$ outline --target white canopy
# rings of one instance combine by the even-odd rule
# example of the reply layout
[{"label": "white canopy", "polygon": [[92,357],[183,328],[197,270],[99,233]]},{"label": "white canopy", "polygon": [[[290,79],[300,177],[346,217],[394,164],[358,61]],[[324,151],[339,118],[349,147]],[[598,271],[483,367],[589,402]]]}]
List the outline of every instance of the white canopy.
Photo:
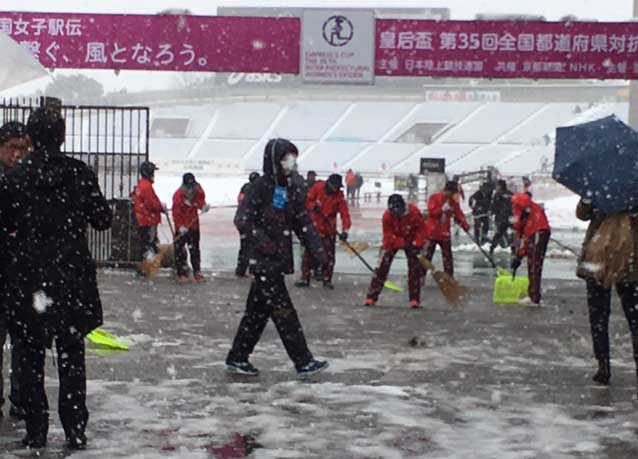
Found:
[{"label": "white canopy", "polygon": [[0,32],[0,91],[2,91],[26,82],[49,75],[47,70],[24,48],[7,35]]}]

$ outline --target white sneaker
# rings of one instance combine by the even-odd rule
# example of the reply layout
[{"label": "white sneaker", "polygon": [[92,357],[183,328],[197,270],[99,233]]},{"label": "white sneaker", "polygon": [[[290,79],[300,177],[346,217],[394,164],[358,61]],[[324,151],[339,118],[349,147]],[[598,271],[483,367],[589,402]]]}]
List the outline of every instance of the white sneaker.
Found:
[{"label": "white sneaker", "polygon": [[533,301],[530,297],[526,297],[522,299],[521,299],[518,304],[521,305],[529,306],[533,306],[540,307],[540,303],[537,303]]}]

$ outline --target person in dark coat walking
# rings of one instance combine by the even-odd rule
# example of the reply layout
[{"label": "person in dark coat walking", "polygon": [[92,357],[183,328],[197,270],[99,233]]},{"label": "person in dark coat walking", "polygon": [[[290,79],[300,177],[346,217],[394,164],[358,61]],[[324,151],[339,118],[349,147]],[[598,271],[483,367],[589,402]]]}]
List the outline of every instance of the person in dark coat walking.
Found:
[{"label": "person in dark coat walking", "polygon": [[513,194],[507,187],[506,180],[499,180],[497,184],[497,189],[493,197],[491,211],[494,216],[494,220],[496,229],[490,247],[490,254],[493,254],[495,247],[505,239],[507,243],[506,247],[511,246],[512,242],[511,238],[507,232],[512,225],[512,206],[511,201]]},{"label": "person in dark coat walking", "polygon": [[102,308],[97,284],[95,263],[89,250],[86,233],[89,224],[98,230],[108,229],[112,222],[112,210],[101,192],[95,174],[85,163],[65,156],[59,149],[65,138],[65,121],[58,111],[38,107],[29,117],[27,129],[35,150],[1,180],[0,188],[3,198],[0,205],[0,231],[5,234],[15,232],[16,255],[9,268],[7,303],[9,323],[21,346],[20,389],[25,408],[26,435],[22,443],[28,447],[39,448],[46,445],[49,421],[48,414],[49,409],[44,382],[45,349],[55,341],[58,362],[59,386],[58,411],[69,448],[83,449],[86,445],[85,429],[89,415],[86,405],[86,381],[84,337],[102,324]]},{"label": "person in dark coat walking", "polygon": [[[6,308],[4,303],[5,299],[6,286],[5,282],[6,276],[5,270],[15,255],[16,251],[14,235],[0,238],[0,408],[4,403],[4,379],[1,373],[3,358],[3,351],[6,341],[7,332],[9,331],[11,343],[11,355],[10,388],[9,398],[11,405],[9,411],[10,416],[19,419],[24,419],[24,410],[20,401],[19,384],[19,372],[20,366],[19,347],[14,336],[7,326]],[[26,130],[26,126],[19,122],[12,121],[4,124],[0,128],[0,177],[3,176],[16,166],[28,153],[31,147],[31,143]]]},{"label": "person in dark coat walking", "polygon": [[284,275],[294,273],[292,243],[293,231],[310,252],[323,263],[326,257],[319,238],[307,212],[304,193],[301,186],[292,180],[291,175],[295,168],[298,151],[296,146],[288,140],[278,138],[268,141],[264,153],[263,174],[250,188],[237,212],[234,222],[240,233],[247,235],[250,257],[250,270],[254,275],[244,314],[226,361],[226,371],[247,375],[257,375],[258,371],[248,360],[268,321],[272,319],[289,356],[293,362],[300,378],[308,376],[326,369],[329,363],[315,360],[307,346],[300,322],[286,287]]},{"label": "person in dark coat walking", "polygon": [[206,213],[211,208],[206,202],[205,192],[192,173],[185,173],[183,177],[182,186],[174,193],[172,209],[173,218],[177,232],[174,242],[175,260],[177,269],[178,281],[183,282],[188,281],[187,263],[185,247],[187,247],[190,254],[190,259],[193,270],[193,279],[197,282],[204,280],[201,270],[200,239],[199,212]]},{"label": "person in dark coat walking", "polygon": [[[240,232],[240,246],[235,274],[238,277],[245,277],[249,263],[249,255],[248,250],[247,237]],[[241,205],[252,184],[261,176],[258,172],[252,172],[249,174],[248,181],[241,188],[237,199],[238,209]]]},{"label": "person in dark coat walking", "polygon": [[474,220],[474,238],[479,244],[483,244],[488,240],[488,236],[490,224],[491,194],[491,189],[487,183],[483,183],[479,188],[480,189],[469,198],[469,205],[471,209]]}]

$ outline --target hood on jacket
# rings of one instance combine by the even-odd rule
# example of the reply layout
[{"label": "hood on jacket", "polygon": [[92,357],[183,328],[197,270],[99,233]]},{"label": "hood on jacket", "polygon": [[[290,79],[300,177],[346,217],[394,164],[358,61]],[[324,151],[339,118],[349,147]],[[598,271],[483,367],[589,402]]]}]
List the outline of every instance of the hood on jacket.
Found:
[{"label": "hood on jacket", "polygon": [[40,154],[36,151],[24,158],[21,165],[12,170],[20,176],[20,180],[26,185],[39,189],[45,189],[52,193],[54,189],[62,188],[67,180],[72,178],[64,176],[69,174],[64,167],[63,160],[64,156],[50,156],[46,154]]},{"label": "hood on jacket", "polygon": [[298,149],[291,141],[281,138],[269,139],[265,147],[264,152],[263,172],[265,176],[273,177],[275,179],[275,183],[278,183],[283,174],[280,163],[285,154],[291,153],[298,157]]},{"label": "hood on jacket", "polygon": [[518,208],[523,209],[528,208],[532,205],[532,200],[530,196],[526,193],[516,193],[512,198],[512,204]]}]

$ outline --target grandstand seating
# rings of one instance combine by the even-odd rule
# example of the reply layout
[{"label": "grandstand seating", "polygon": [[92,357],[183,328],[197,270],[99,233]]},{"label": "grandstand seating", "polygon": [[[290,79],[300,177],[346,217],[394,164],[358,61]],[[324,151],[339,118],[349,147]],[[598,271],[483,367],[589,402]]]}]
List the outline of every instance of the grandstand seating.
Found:
[{"label": "grandstand seating", "polygon": [[497,167],[504,175],[524,175],[548,169],[553,161],[553,143],[555,127],[593,120],[614,113],[626,122],[628,115],[628,105],[621,103],[588,105],[572,103],[526,103],[422,102],[323,100],[294,100],[277,99],[221,102],[188,106],[162,107],[151,110],[151,158],[186,159],[190,161],[234,160],[239,162],[245,170],[261,170],[264,144],[270,137],[285,137],[295,142],[300,149],[299,167],[302,172],[313,169],[323,174],[350,168],[368,175],[388,175],[418,172],[420,157],[445,158],[448,172],[455,173],[471,171],[490,166]]}]

